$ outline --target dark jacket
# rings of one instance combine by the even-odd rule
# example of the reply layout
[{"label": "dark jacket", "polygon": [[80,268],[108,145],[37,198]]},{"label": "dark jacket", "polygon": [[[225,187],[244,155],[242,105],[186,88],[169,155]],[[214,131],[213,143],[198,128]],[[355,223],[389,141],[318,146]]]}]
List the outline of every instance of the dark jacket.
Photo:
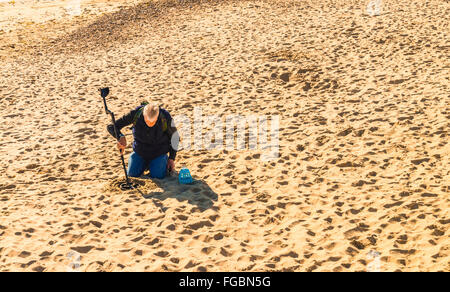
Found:
[{"label": "dark jacket", "polygon": [[[172,116],[164,109],[160,108],[159,116],[156,124],[152,127],[148,127],[145,122],[143,112],[137,119],[136,124],[132,129],[133,137],[134,135],[133,151],[146,160],[152,160],[161,155],[169,153],[169,159],[175,160],[177,151],[171,146],[172,135],[177,131],[174,125],[172,125]],[[136,114],[143,105],[141,105],[122,117],[116,121],[116,126],[120,136],[124,136],[121,132],[122,128],[129,125],[132,125]],[[107,126],[108,132],[117,139],[114,132],[114,128],[112,124]],[[163,132],[163,123],[162,119],[164,116],[167,124],[167,130]]]}]

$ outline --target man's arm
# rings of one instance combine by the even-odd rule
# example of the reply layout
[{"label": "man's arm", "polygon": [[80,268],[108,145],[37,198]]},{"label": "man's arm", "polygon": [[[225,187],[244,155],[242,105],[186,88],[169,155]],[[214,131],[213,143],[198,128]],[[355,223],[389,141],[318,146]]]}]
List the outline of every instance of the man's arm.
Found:
[{"label": "man's arm", "polygon": [[107,131],[115,138],[118,139],[123,136],[125,136],[121,133],[121,129],[125,127],[126,126],[131,125],[133,122],[134,117],[137,112],[137,109],[134,109],[127,114],[123,116],[118,120],[117,119],[115,124],[117,128],[119,137],[116,137],[113,124],[109,124],[107,127]]}]

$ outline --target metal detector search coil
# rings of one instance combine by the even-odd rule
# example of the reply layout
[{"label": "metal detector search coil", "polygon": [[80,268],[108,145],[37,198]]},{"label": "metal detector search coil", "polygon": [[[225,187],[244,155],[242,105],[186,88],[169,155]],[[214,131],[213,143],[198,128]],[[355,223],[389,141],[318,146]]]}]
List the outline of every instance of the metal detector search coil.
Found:
[{"label": "metal detector search coil", "polygon": [[120,184],[120,189],[123,190],[130,190],[135,189],[139,186],[137,184],[129,183],[125,183],[127,182]]}]

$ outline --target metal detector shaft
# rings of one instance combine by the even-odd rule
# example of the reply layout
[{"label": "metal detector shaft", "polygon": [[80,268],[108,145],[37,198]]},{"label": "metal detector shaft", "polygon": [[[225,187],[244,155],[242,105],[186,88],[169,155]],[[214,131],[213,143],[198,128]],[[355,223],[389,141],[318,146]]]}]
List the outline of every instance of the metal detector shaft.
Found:
[{"label": "metal detector shaft", "polygon": [[[109,93],[109,88],[103,88],[105,89],[100,89],[101,95],[103,99],[105,110],[106,114],[110,114],[112,121],[116,139],[119,141],[120,139],[118,133],[119,133],[116,126],[116,122],[115,117],[113,112],[108,109],[106,101],[106,97]],[[130,185],[130,183],[125,164],[124,157],[121,151],[119,150],[123,168],[125,174],[126,180],[127,185]]]}]

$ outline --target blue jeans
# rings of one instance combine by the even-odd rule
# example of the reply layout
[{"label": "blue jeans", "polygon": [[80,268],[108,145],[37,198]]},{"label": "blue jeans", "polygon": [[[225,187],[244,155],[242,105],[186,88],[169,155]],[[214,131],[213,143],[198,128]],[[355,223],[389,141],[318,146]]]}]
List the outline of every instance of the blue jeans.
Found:
[{"label": "blue jeans", "polygon": [[168,157],[166,153],[150,161],[145,160],[140,156],[134,152],[129,156],[128,167],[128,176],[133,177],[140,177],[146,169],[149,169],[151,178],[157,178],[161,179],[165,177],[167,172],[167,167]]}]

